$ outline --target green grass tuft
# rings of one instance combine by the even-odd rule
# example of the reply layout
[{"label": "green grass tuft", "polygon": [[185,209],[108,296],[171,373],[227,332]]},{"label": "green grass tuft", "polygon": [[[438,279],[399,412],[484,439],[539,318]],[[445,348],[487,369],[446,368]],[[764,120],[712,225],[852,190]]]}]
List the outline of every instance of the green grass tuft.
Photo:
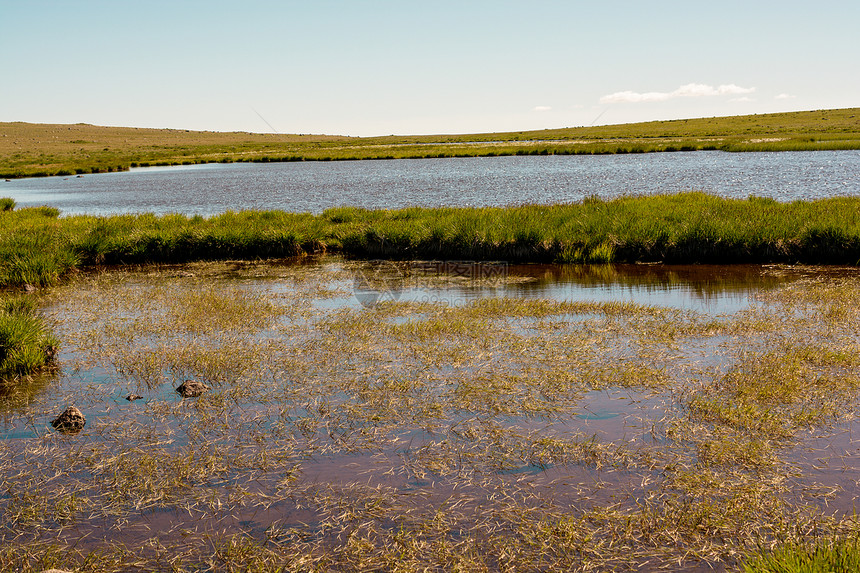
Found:
[{"label": "green grass tuft", "polygon": [[790,544],[771,551],[764,552],[751,558],[743,564],[743,573],[849,573],[860,571],[860,549],[857,539],[814,544]]},{"label": "green grass tuft", "polygon": [[29,376],[51,365],[54,359],[59,342],[48,330],[41,319],[34,314],[32,305],[13,299],[0,304],[0,381],[9,379]]}]

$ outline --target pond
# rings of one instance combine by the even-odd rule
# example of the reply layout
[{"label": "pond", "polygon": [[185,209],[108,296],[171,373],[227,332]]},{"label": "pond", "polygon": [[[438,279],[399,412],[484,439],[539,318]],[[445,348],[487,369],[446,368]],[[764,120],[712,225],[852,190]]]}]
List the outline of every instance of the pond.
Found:
[{"label": "pond", "polygon": [[[397,263],[321,258],[284,264],[227,262],[124,270],[83,276],[51,293],[46,310],[63,342],[59,372],[27,391],[4,397],[0,468],[3,541],[59,543],[83,552],[95,550],[156,570],[177,554],[200,570],[239,567],[250,554],[270,565],[324,564],[333,569],[437,566],[524,570],[580,567],[657,569],[674,560],[682,568],[731,566],[739,553],[795,530],[839,531],[850,526],[860,465],[853,437],[860,358],[860,281],[852,269],[770,266],[726,267],[642,265],[594,266],[513,265],[419,261]],[[59,434],[49,422],[72,403],[87,416],[87,426],[78,434]],[[174,389],[187,378],[210,386],[198,398],[181,398]]]},{"label": "pond", "polygon": [[592,156],[531,156],[252,164],[246,163],[134,169],[128,172],[0,181],[0,197],[13,197],[21,207],[43,205],[58,207],[64,214],[169,213],[211,215],[230,210],[278,210],[319,213],[328,208],[347,205],[372,209],[414,206],[501,206],[576,202],[592,194],[606,199],[622,195],[666,193],[699,190],[731,198],[770,197],[783,202],[860,194],[860,150],[768,153],[730,153],[715,151]]}]

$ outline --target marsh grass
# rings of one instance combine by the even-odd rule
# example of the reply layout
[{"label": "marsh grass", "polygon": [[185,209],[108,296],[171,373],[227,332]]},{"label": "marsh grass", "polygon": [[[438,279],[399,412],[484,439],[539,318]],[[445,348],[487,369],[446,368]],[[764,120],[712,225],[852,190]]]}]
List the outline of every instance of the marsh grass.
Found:
[{"label": "marsh grass", "polygon": [[0,293],[0,384],[7,393],[14,387],[26,386],[29,382],[29,377],[52,367],[59,342],[41,318],[37,309],[38,303],[35,296],[5,296]]},{"label": "marsh grass", "polygon": [[764,551],[759,555],[749,558],[743,565],[743,573],[788,573],[848,572],[860,569],[860,552],[856,538],[836,540],[824,543],[800,543],[792,544],[768,551]]},{"label": "marsh grass", "polygon": [[[652,570],[708,564],[738,569],[757,551],[846,538],[859,530],[848,508],[829,508],[820,488],[798,475],[797,461],[807,434],[845,426],[856,412],[857,279],[808,280],[815,294],[793,282],[760,297],[750,310],[722,317],[625,302],[562,301],[512,297],[484,298],[453,305],[440,302],[384,301],[370,308],[337,300],[361,263],[340,261],[319,266],[223,263],[154,267],[78,276],[49,294],[47,311],[65,348],[52,394],[40,394],[6,417],[7,423],[31,432],[0,447],[0,565],[8,571],[38,571],[51,565],[81,571],[547,570]],[[44,427],[60,405],[73,398],[91,418],[79,436],[61,436]],[[172,389],[184,378],[206,380],[213,388],[198,398],[182,400]],[[138,387],[145,399],[130,404],[121,397]],[[480,289],[490,283],[474,280],[457,287]]]},{"label": "marsh grass", "polygon": [[723,199],[696,191],[671,195],[626,197],[605,201],[594,198],[575,204],[544,206],[533,205],[505,208],[413,208],[369,211],[357,208],[330,209],[319,215],[273,211],[228,212],[211,218],[143,215],[57,217],[57,211],[46,208],[0,211],[0,286],[51,286],[81,267],[244,259],[249,260],[289,258],[327,252],[364,258],[526,262],[563,262],[768,263],[857,264],[860,259],[860,199],[847,197],[786,204],[752,198],[748,200]]}]

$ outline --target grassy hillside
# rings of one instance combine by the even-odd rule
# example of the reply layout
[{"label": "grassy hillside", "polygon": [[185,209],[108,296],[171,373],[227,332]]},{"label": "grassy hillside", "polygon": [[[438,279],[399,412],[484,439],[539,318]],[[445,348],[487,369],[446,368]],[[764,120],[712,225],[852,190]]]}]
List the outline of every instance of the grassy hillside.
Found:
[{"label": "grassy hillside", "polygon": [[514,132],[456,135],[390,136],[361,138],[338,136],[200,132],[181,130],[102,127],[83,124],[68,125],[0,123],[0,177],[9,178],[123,170],[136,166],[185,164],[215,162],[378,159],[543,154],[593,154],[704,150],[747,151],[774,151],[828,149],[860,149],[860,108],[652,122],[617,125]]}]

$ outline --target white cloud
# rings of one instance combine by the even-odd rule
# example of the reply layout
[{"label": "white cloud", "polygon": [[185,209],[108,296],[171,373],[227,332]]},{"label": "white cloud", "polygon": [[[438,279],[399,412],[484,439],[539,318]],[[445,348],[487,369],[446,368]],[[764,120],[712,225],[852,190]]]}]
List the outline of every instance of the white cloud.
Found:
[{"label": "white cloud", "polygon": [[539,112],[543,112],[550,111],[552,108],[549,106],[545,106],[539,105],[541,106],[534,106],[533,111]]},{"label": "white cloud", "polygon": [[728,101],[733,102],[750,102],[757,101],[753,98],[752,98],[745,96],[740,97],[736,98],[732,98]]},{"label": "white cloud", "polygon": [[785,93],[782,93],[775,96],[775,99],[780,100],[793,99],[797,96]]},{"label": "white cloud", "polygon": [[752,93],[756,88],[746,88],[732,84],[727,84],[716,87],[705,84],[690,83],[683,85],[671,92],[648,92],[642,93],[630,91],[622,91],[600,97],[600,103],[629,103],[666,101],[672,99],[684,97],[707,97],[725,95],[734,95]]}]

